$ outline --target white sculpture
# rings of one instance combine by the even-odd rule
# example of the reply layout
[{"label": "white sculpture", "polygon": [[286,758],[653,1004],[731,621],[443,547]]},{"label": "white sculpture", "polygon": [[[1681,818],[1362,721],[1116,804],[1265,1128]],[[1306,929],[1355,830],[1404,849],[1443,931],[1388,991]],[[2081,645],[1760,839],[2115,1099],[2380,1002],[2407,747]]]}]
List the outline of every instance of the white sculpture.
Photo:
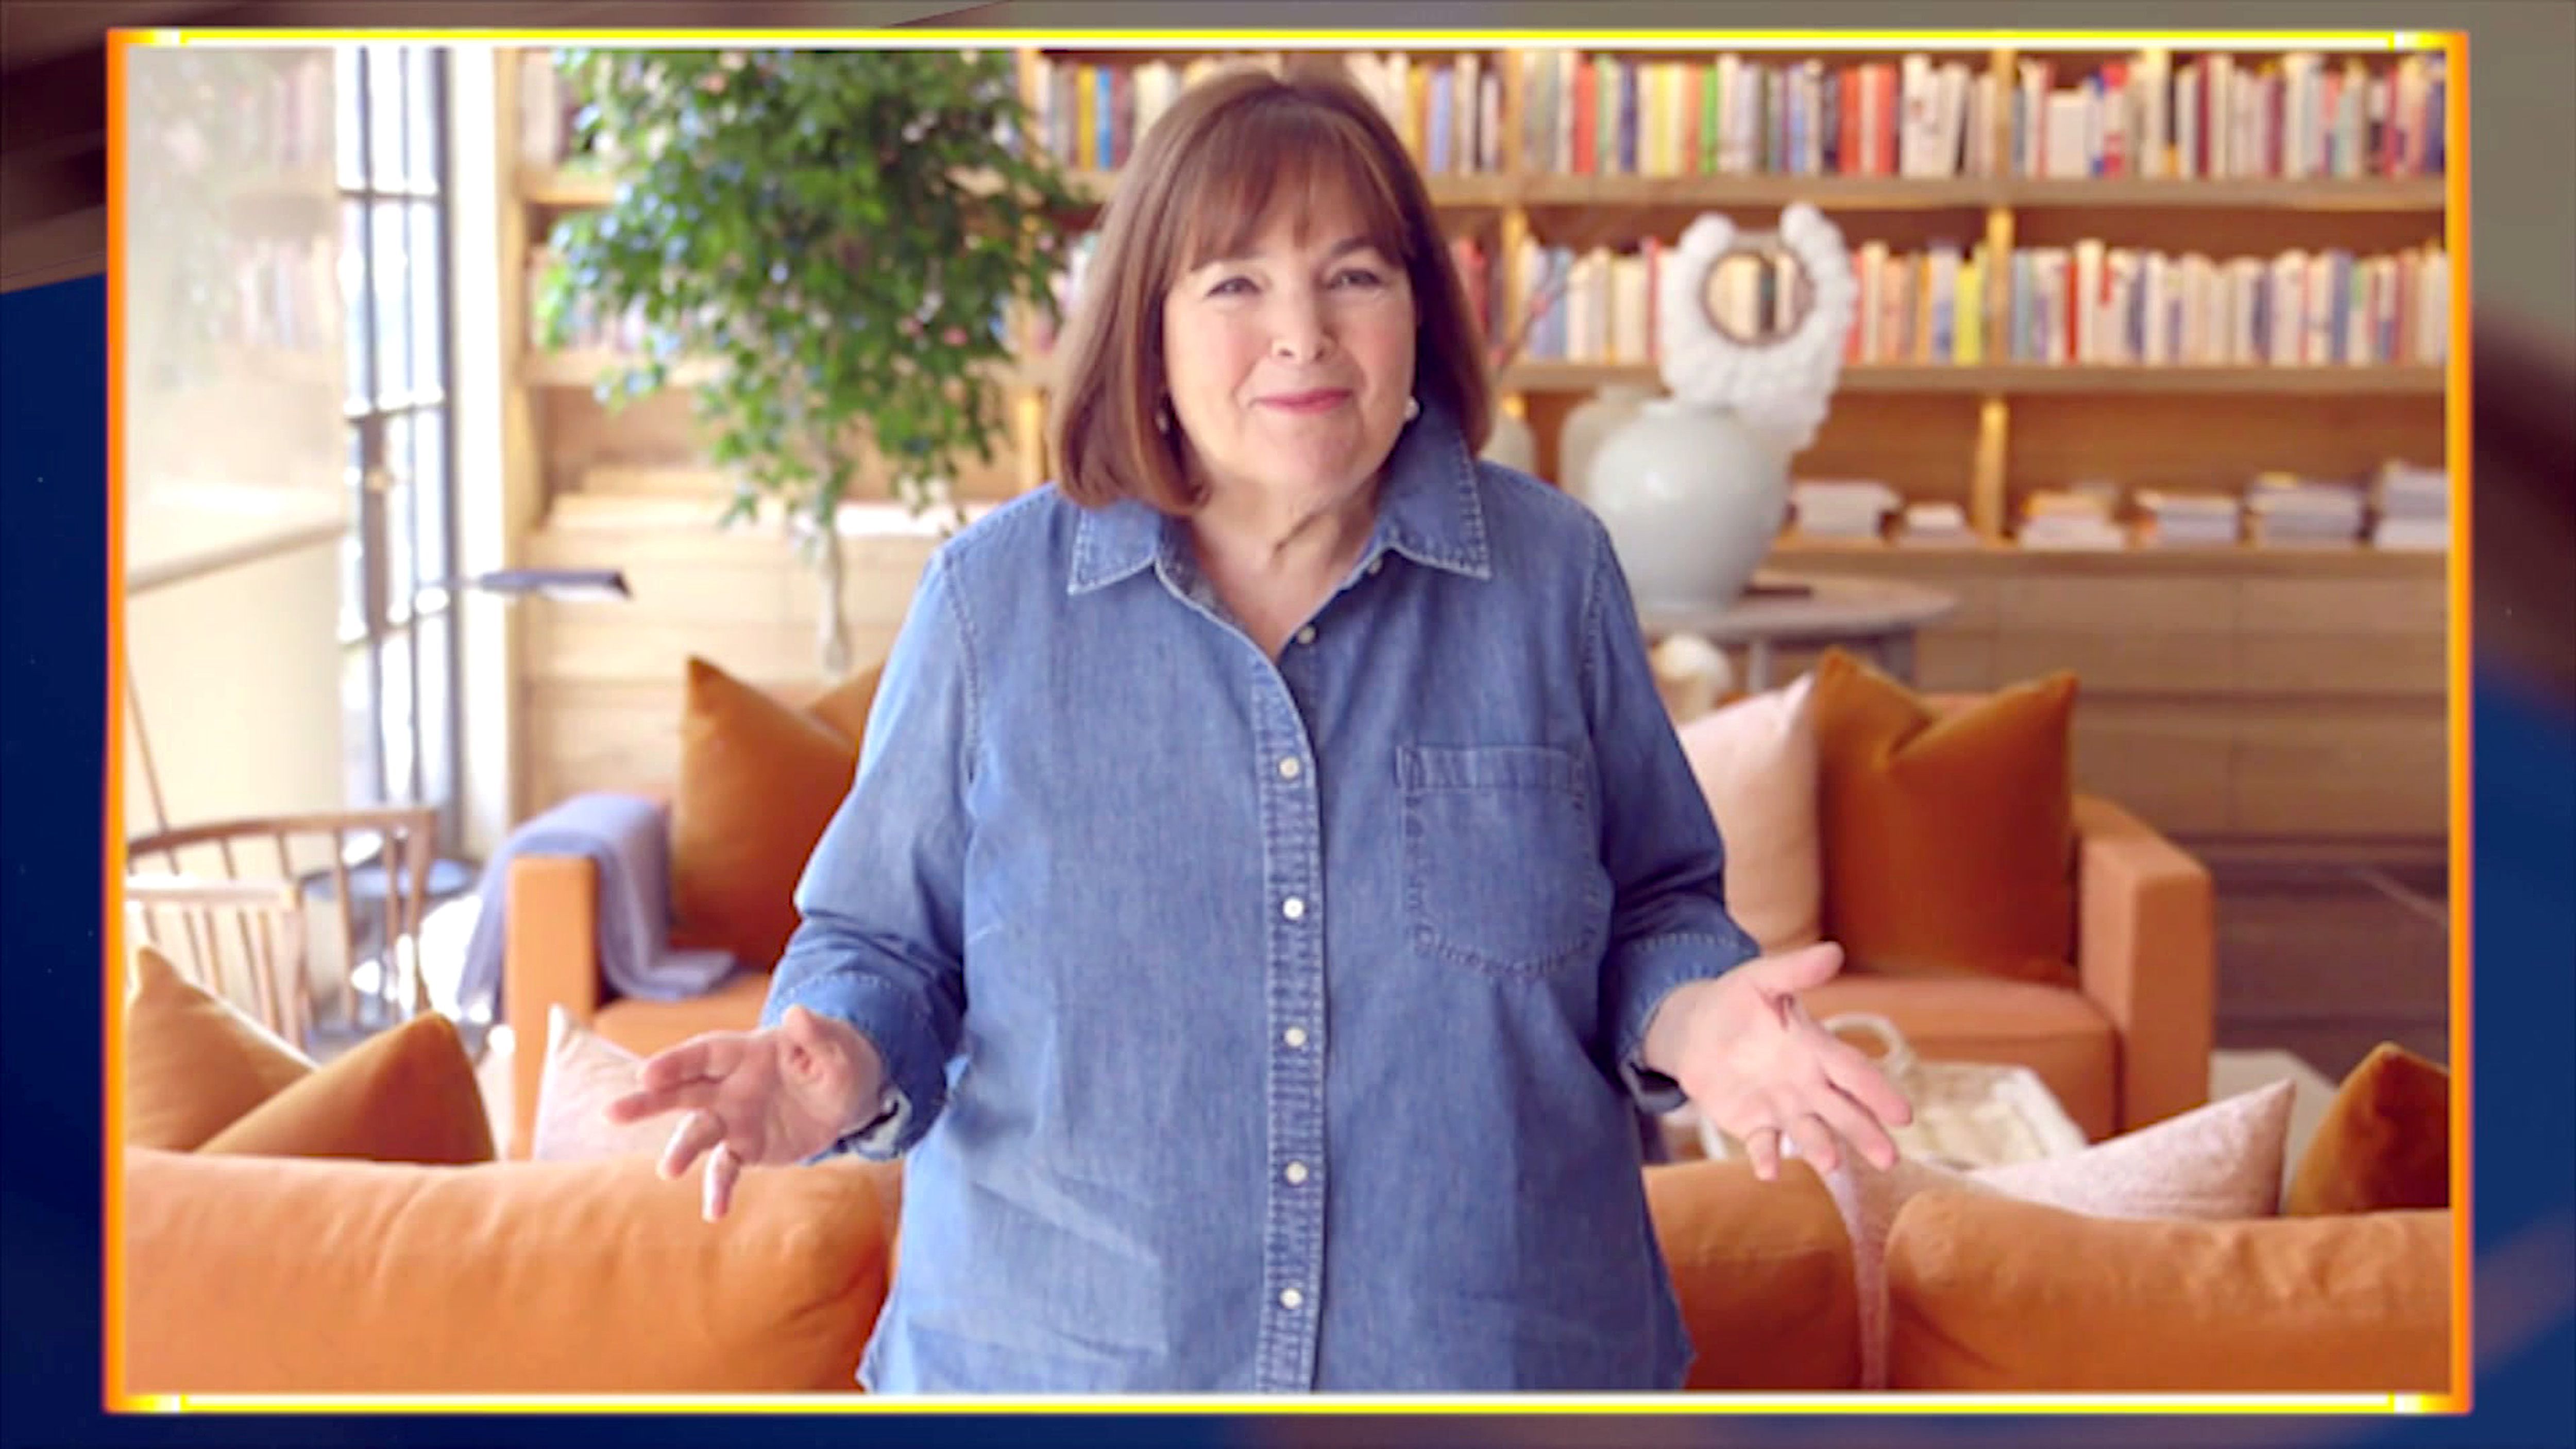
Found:
[{"label": "white sculpture", "polygon": [[1784,210],[1775,239],[1780,254],[1792,261],[1810,303],[1781,332],[1759,322],[1754,336],[1744,337],[1731,316],[1750,270],[1729,267],[1730,258],[1747,257],[1766,261],[1764,243],[1774,238],[1740,238],[1727,216],[1711,213],[1692,222],[1659,280],[1657,323],[1662,377],[1676,401],[1725,410],[1774,436],[1790,454],[1806,448],[1826,414],[1854,317],[1856,284],[1841,232],[1810,204],[1799,202]]},{"label": "white sculpture", "polygon": [[1742,236],[1723,215],[1707,214],[1691,223],[1661,274],[1656,302],[1661,374],[1672,396],[1648,403],[1595,450],[1578,486],[1608,528],[1639,606],[1648,611],[1715,611],[1734,602],[1767,554],[1787,514],[1790,458],[1810,445],[1827,412],[1852,320],[1856,290],[1841,232],[1808,204],[1787,207],[1775,236]]}]

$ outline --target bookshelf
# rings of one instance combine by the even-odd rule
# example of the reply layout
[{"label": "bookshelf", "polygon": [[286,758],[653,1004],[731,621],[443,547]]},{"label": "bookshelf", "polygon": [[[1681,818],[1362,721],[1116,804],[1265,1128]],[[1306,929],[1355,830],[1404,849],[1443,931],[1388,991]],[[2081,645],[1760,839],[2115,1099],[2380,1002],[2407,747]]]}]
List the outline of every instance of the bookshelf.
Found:
[{"label": "bookshelf", "polygon": [[[2233,546],[2065,551],[2020,546],[2016,523],[2035,497],[2102,476],[2133,487],[2241,492],[2265,470],[2358,479],[2390,459],[2439,468],[2444,459],[2442,120],[2447,79],[2432,55],[2150,54],[2000,49],[1894,53],[1452,49],[1364,53],[1349,62],[1409,137],[1452,240],[1477,254],[1489,328],[1519,320],[1548,253],[1649,257],[1703,210],[1764,226],[1793,199],[1820,206],[1889,281],[1981,260],[1982,289],[1950,298],[1939,349],[1920,336],[1927,298],[1909,291],[1889,306],[1915,314],[1876,355],[1848,358],[1832,415],[1798,474],[1885,479],[1904,500],[1959,504],[1974,536],[1952,546],[1781,539],[1780,564],[1933,581],[1960,591],[1964,606],[1921,650],[1927,687],[1983,689],[2044,667],[2079,667],[2088,687],[2086,778],[2183,836],[2324,838],[2397,847],[2441,835],[2444,556],[2354,547]],[[511,330],[512,458],[528,496],[581,500],[534,549],[561,563],[644,537],[646,505],[715,488],[676,396],[648,397],[610,418],[589,389],[619,361],[614,348],[535,353]],[[1200,67],[1258,56],[1049,48],[1018,53],[1023,94],[1087,208],[1106,198],[1135,136]],[[556,215],[609,202],[615,180],[545,147],[543,52],[519,52],[502,100],[513,204],[504,207],[503,270],[524,315],[529,258]],[[1658,383],[1651,358],[1534,342],[1497,371],[1504,407],[1532,425],[1547,474],[1566,414],[1599,388]],[[1042,483],[1049,358],[1025,329],[1020,363],[997,373],[1012,431],[995,465],[956,480],[962,498],[993,502]],[[2206,313],[2196,352],[2181,321],[2075,360],[2083,335],[2031,299],[2075,290],[2159,285],[2165,309]],[[867,543],[892,575],[852,611],[862,654],[898,619],[924,546],[906,537]],[[2320,305],[2336,320],[2318,336],[2216,346],[2223,302],[2240,310]],[[703,540],[656,539],[691,592],[742,579],[753,555],[709,527]],[[757,651],[786,672],[809,627],[737,592],[717,609],[735,635],[775,629],[789,644]],[[600,696],[582,703],[582,767],[543,775],[539,794],[612,782]],[[722,655],[700,608],[674,601],[668,642]],[[566,658],[560,667],[599,687],[598,669]]]}]

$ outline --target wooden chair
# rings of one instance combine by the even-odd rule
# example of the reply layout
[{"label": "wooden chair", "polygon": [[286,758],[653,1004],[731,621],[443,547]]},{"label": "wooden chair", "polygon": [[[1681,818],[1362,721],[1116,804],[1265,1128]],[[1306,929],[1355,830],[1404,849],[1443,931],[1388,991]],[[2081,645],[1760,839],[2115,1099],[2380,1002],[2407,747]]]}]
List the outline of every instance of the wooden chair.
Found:
[{"label": "wooden chair", "polygon": [[155,832],[128,842],[127,911],[141,938],[167,955],[184,975],[243,1004],[282,1036],[310,1050],[329,1051],[425,1011],[429,1003],[419,948],[436,845],[436,813],[426,806],[394,806],[208,822]]},{"label": "wooden chair", "polygon": [[254,880],[200,881],[177,877],[133,877],[126,882],[125,901],[132,938],[159,950],[185,978],[248,1011],[268,1030],[290,1043],[305,1041],[312,1031],[310,991],[305,989],[309,924],[298,892],[290,882]]}]

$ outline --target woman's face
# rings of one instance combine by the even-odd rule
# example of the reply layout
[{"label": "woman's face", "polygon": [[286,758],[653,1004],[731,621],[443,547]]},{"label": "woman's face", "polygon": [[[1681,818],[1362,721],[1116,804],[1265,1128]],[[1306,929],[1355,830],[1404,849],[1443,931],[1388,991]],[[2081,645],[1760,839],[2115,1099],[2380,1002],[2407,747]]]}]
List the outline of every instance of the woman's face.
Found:
[{"label": "woman's face", "polygon": [[1165,374],[1174,421],[1195,473],[1215,492],[1259,493],[1265,501],[1301,512],[1333,507],[1370,484],[1404,427],[1414,372],[1417,318],[1408,276],[1399,261],[1366,244],[1350,207],[1310,214],[1304,227],[1293,213],[1275,216],[1242,256],[1218,259],[1182,275],[1164,298],[1163,331]]}]

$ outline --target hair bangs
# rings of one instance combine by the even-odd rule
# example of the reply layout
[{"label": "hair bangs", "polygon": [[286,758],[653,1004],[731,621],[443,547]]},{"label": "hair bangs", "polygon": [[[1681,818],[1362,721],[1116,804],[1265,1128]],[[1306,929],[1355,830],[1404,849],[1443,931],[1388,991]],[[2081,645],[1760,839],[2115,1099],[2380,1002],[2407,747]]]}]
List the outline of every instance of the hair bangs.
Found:
[{"label": "hair bangs", "polygon": [[1350,119],[1285,96],[1256,98],[1216,120],[1206,143],[1175,178],[1175,194],[1193,199],[1178,210],[1182,225],[1170,255],[1175,273],[1164,284],[1209,263],[1248,255],[1271,227],[1286,219],[1300,245],[1316,241],[1316,226],[1343,226],[1396,262],[1416,263],[1396,179],[1387,175],[1371,139]]}]

